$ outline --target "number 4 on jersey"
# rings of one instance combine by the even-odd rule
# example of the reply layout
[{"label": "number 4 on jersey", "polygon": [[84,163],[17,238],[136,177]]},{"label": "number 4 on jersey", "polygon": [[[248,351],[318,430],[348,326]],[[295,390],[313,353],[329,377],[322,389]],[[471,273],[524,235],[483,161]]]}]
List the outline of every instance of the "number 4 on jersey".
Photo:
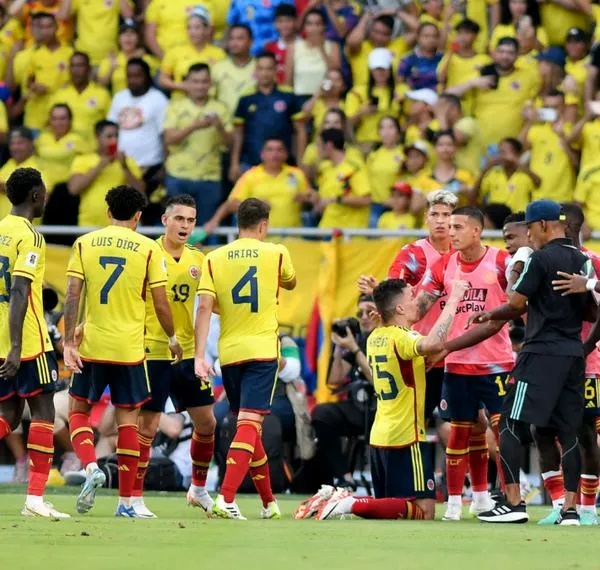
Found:
[{"label": "number 4 on jersey", "polygon": [[[241,278],[233,288],[231,292],[232,296],[232,302],[235,304],[249,304],[252,313],[258,313],[258,283],[256,275],[257,273],[257,266],[250,266],[245,274]],[[249,284],[249,294],[242,294],[242,290]]]}]

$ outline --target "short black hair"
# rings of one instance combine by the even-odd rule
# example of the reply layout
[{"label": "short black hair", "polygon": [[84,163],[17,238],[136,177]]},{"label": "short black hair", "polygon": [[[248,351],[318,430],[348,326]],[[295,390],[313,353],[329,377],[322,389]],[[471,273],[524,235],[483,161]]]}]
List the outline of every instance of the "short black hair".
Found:
[{"label": "short black hair", "polygon": [[542,98],[547,97],[561,97],[564,101],[565,97],[565,96],[564,92],[556,88],[552,88],[549,92],[543,95]]},{"label": "short black hair", "polygon": [[515,212],[510,214],[504,219],[503,226],[510,224],[516,223],[517,224],[524,224],[525,220],[525,212],[521,211],[517,212]]},{"label": "short black hair", "polygon": [[438,142],[440,138],[445,137],[450,137],[455,144],[456,140],[454,133],[451,129],[446,129],[448,130],[442,130],[435,133],[434,138],[434,144]]},{"label": "short black hair", "polygon": [[271,136],[267,136],[264,141],[262,148],[266,147],[266,145],[270,142],[277,142],[283,145],[286,149],[287,151],[287,145],[285,141],[280,137],[279,137],[275,135]]},{"label": "short black hair", "polygon": [[452,215],[458,215],[465,216],[471,219],[476,221],[483,229],[484,225],[484,215],[482,211],[478,208],[473,206],[464,206],[455,209],[452,213]]},{"label": "short black hair", "polygon": [[37,11],[39,12],[34,12],[30,17],[32,21],[39,20],[46,18],[50,18],[56,22],[56,18],[55,15],[49,12],[43,11]]},{"label": "short black hair", "polygon": [[491,203],[484,206],[484,210],[485,214],[491,222],[495,229],[500,229],[503,227],[505,219],[511,214],[511,209],[507,205],[499,203]]},{"label": "short black hair", "polygon": [[134,57],[129,59],[127,63],[127,67],[134,66],[139,66],[143,71],[146,76],[147,80],[149,80],[149,83],[152,83],[152,75],[151,70],[149,64],[142,58],[138,57]]},{"label": "short black hair", "polygon": [[41,174],[36,168],[18,168],[11,174],[6,182],[6,193],[9,200],[13,205],[17,206],[26,202],[32,190],[36,188],[44,187],[44,183],[42,179]]},{"label": "short black hair", "polygon": [[256,62],[260,59],[270,59],[276,64],[277,64],[277,60],[275,55],[271,52],[267,51],[263,51],[257,55],[256,58]]},{"label": "short black hair", "polygon": [[253,33],[250,27],[246,24],[233,24],[233,25],[229,27],[229,32],[230,32],[235,29],[241,29],[247,32],[249,39],[253,40]]},{"label": "short black hair", "polygon": [[125,185],[120,185],[109,190],[105,198],[108,207],[113,218],[119,221],[124,221],[131,220],[135,215],[146,207],[147,201],[145,194],[133,187]]},{"label": "short black hair", "polygon": [[510,145],[516,153],[521,154],[522,154],[523,150],[523,144],[516,138],[511,137],[507,137],[501,141],[501,143],[505,143]]},{"label": "short black hair", "polygon": [[566,218],[567,232],[569,236],[574,236],[579,234],[584,223],[584,214],[582,208],[578,205],[574,203],[565,203],[560,203],[562,212]]},{"label": "short black hair", "polygon": [[417,35],[420,35],[425,28],[429,27],[433,27],[439,34],[439,29],[437,25],[432,22],[426,21],[421,23],[418,27],[417,31]]},{"label": "short black hair", "polygon": [[399,295],[403,294],[408,284],[402,279],[388,279],[381,282],[373,291],[373,299],[378,311],[384,322],[388,322],[394,317],[396,305],[396,300]]},{"label": "short black hair", "polygon": [[88,67],[91,67],[91,63],[89,55],[85,52],[80,51],[77,51],[73,52],[70,58],[70,62],[71,61],[76,57],[81,57],[85,60]]},{"label": "short black hair", "polygon": [[115,122],[103,119],[103,120],[98,121],[95,125],[95,132],[96,136],[97,136],[101,135],[104,130],[109,127],[115,127],[118,131],[119,129],[119,125]]},{"label": "short black hair", "polygon": [[302,25],[304,25],[308,17],[312,15],[316,15],[321,18],[322,22],[325,26],[327,22],[325,15],[317,8],[312,8],[304,12],[304,13],[302,17]]},{"label": "short black hair", "polygon": [[497,44],[497,48],[503,45],[509,45],[513,47],[517,53],[519,50],[519,43],[517,39],[513,37],[505,36],[501,38],[500,38]]},{"label": "short black hair", "polygon": [[480,27],[478,23],[468,18],[465,18],[460,22],[456,25],[455,29],[458,31],[463,30],[476,34],[480,33]]},{"label": "short black hair", "polygon": [[297,18],[297,11],[295,5],[291,4],[281,4],[276,8],[275,15],[275,19],[282,17]]},{"label": "short black hair", "polygon": [[322,132],[320,136],[323,143],[326,144],[331,142],[337,150],[343,150],[345,143],[345,136],[343,131],[339,129],[327,129]]},{"label": "short black hair", "polygon": [[256,227],[261,222],[264,220],[269,220],[270,210],[270,206],[265,202],[256,198],[248,198],[241,203],[238,209],[237,216],[239,229],[248,229]]},{"label": "short black hair", "polygon": [[455,94],[445,92],[441,94],[439,98],[444,100],[450,103],[455,106],[459,109],[462,109],[462,105],[461,100],[458,96],[454,95]]},{"label": "short black hair", "polygon": [[50,115],[54,109],[62,109],[66,110],[67,113],[70,120],[74,119],[73,118],[73,114],[72,110],[68,104],[66,103],[57,103],[52,106],[50,110]]},{"label": "short black hair", "polygon": [[194,208],[196,210],[197,206],[195,199],[189,194],[184,193],[178,195],[172,196],[166,201],[165,209],[175,206],[180,205]]},{"label": "short black hair", "polygon": [[22,126],[18,126],[12,128],[9,133],[8,140],[10,141],[15,136],[19,136],[33,142],[34,136],[32,130],[26,127]]},{"label": "short black hair", "polygon": [[374,302],[373,295],[366,294],[362,293],[364,294],[360,294],[358,298],[357,303],[358,304],[365,302],[373,303]]},{"label": "short black hair", "polygon": [[389,15],[384,14],[384,15],[377,16],[374,20],[374,23],[377,22],[381,23],[388,27],[390,31],[394,31],[395,22],[393,17]]},{"label": "short black hair", "polygon": [[210,75],[210,68],[208,64],[204,63],[195,63],[189,67],[186,74],[185,75],[185,79],[189,78],[189,77],[192,73],[196,73],[205,71],[206,72]]}]

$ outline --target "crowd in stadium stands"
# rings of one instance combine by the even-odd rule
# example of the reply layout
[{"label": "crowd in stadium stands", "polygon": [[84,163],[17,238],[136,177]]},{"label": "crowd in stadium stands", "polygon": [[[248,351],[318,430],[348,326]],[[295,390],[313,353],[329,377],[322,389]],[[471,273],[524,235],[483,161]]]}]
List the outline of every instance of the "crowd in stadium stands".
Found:
[{"label": "crowd in stadium stands", "polygon": [[451,0],[417,0],[404,2],[337,0],[0,0],[0,142],[2,149],[0,176],[0,219],[10,210],[2,186],[16,166],[39,166],[51,192],[44,223],[95,226],[106,224],[103,200],[106,189],[124,182],[145,190],[153,206],[146,212],[144,223],[157,223],[165,197],[190,192],[198,204],[198,221],[209,233],[235,213],[241,200],[255,195],[272,206],[273,227],[368,228],[421,228],[426,194],[442,187],[458,195],[459,205],[478,204],[486,210],[488,227],[499,228],[505,216],[542,197],[582,204],[589,228],[600,231],[600,209],[595,182],[600,176],[600,100],[597,96],[600,51],[594,49],[599,12],[591,0]]}]

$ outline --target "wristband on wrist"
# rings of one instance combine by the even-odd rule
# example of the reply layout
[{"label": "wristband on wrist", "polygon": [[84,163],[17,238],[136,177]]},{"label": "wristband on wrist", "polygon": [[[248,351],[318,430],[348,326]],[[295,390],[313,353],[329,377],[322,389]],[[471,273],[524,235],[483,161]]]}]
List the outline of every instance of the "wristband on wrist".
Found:
[{"label": "wristband on wrist", "polygon": [[598,283],[598,279],[592,278],[591,278],[587,280],[586,285],[586,289],[591,292],[592,291],[594,291],[597,283]]},{"label": "wristband on wrist", "polygon": [[178,344],[178,340],[175,334],[173,336],[169,337],[169,346],[173,346],[177,344]]}]

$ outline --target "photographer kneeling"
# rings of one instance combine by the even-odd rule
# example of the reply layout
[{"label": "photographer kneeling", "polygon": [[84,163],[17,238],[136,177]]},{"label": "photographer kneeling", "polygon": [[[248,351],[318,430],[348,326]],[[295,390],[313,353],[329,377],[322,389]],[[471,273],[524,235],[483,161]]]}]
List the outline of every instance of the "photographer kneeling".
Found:
[{"label": "photographer kneeling", "polygon": [[357,319],[348,319],[334,323],[331,339],[335,347],[327,382],[328,386],[338,394],[347,394],[347,398],[341,402],[320,404],[315,407],[312,414],[312,424],[317,440],[318,457],[327,474],[325,480],[319,483],[332,483],[336,486],[356,488],[348,462],[342,451],[341,437],[353,437],[368,434],[373,421],[376,404],[372,390],[372,375],[366,356],[366,344],[369,335],[377,324],[370,315],[376,308],[371,296],[361,295],[358,300]]}]

